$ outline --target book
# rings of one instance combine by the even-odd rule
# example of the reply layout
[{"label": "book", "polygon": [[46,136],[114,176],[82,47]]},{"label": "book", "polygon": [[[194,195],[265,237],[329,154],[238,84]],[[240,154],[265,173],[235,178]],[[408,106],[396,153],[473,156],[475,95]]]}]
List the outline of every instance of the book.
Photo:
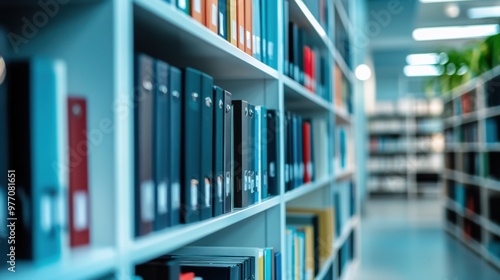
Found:
[{"label": "book", "polygon": [[69,149],[69,192],[68,194],[69,214],[70,247],[74,247],[86,245],[90,244],[90,206],[88,160],[88,144],[86,136],[87,126],[87,102],[85,98],[77,97],[68,97],[67,102],[68,129],[69,135],[68,139]]},{"label": "book", "polygon": [[205,0],[205,23],[204,21],[205,26],[215,33],[217,34],[219,32],[218,25],[218,14],[219,16],[218,0]]},{"label": "book", "polygon": [[233,167],[234,157],[234,141],[233,120],[234,118],[232,102],[232,96],[230,92],[225,90],[224,93],[224,126],[223,136],[224,146],[224,172],[225,176],[224,185],[224,213],[230,213],[233,209],[233,200],[235,183],[234,182],[234,171]]},{"label": "book", "polygon": [[169,65],[162,61],[156,59],[154,67],[155,72],[153,95],[154,111],[153,124],[154,128],[153,135],[153,140],[154,144],[153,151],[153,157],[154,179],[156,183],[155,200],[155,212],[154,230],[160,230],[171,225],[170,216],[170,204],[169,200],[170,176],[169,172],[170,168],[169,150],[170,142],[170,128],[169,111],[170,107],[169,84]]},{"label": "book", "polygon": [[[63,202],[63,194],[66,194],[68,182],[68,164],[66,151],[68,134],[67,130],[66,69],[64,62],[40,57],[33,57],[28,59],[8,64],[9,73],[7,77],[8,93],[7,106],[9,145],[9,170],[15,170],[14,174],[9,172],[9,179],[15,178],[16,191],[15,198],[16,213],[8,213],[8,217],[15,218],[19,221],[30,220],[22,230],[16,230],[16,260],[29,260],[38,265],[53,262],[60,259],[62,251],[62,240],[64,233],[62,229],[65,225],[57,210],[68,211]],[[24,117],[20,117],[19,112],[25,112]]]},{"label": "book", "polygon": [[213,78],[202,72],[201,79],[201,118],[200,122],[201,126],[201,137],[200,141],[201,147],[201,172],[200,177],[202,181],[200,185],[200,191],[198,196],[200,208],[200,219],[203,220],[210,218],[213,214],[212,197],[214,181],[213,176],[213,128],[214,124],[213,119],[214,110],[213,93]]},{"label": "book", "polygon": [[134,108],[135,131],[134,135],[135,141],[135,156],[136,160],[135,167],[135,217],[136,223],[135,236],[142,236],[148,234],[153,231],[153,224],[155,217],[155,208],[156,186],[153,172],[154,122],[153,118],[154,116],[154,59],[148,55],[142,54],[137,54],[135,67],[136,71],[135,78],[135,84],[134,101],[137,105]]},{"label": "book", "polygon": [[214,186],[212,198],[213,200],[213,215],[214,217],[222,214],[224,205],[224,155],[224,111],[225,113],[224,104],[224,90],[218,86],[214,86],[213,94],[214,106],[213,151]]},{"label": "book", "polygon": [[250,201],[249,197],[250,191],[250,172],[248,155],[249,155],[248,145],[249,121],[249,110],[248,103],[243,100],[233,100],[233,106],[234,112],[233,116],[234,146],[233,152],[234,156],[234,207],[241,208],[248,206]]},{"label": "book", "polygon": [[170,165],[169,163],[170,170],[169,174],[170,178],[170,191],[169,195],[170,199],[170,214],[171,212],[170,222],[172,226],[179,224],[181,217],[181,167],[179,163],[181,162],[181,145],[182,135],[181,124],[182,112],[181,114],[182,106],[182,102],[181,93],[183,92],[182,85],[182,74],[181,70],[171,65],[170,64],[169,71],[170,69],[169,77],[170,99],[169,104],[170,106],[169,111],[170,115],[169,119],[170,123],[169,127],[171,133],[169,150],[170,160]]},{"label": "book", "polygon": [[277,195],[280,193],[279,176],[278,160],[279,148],[279,118],[277,110],[267,110],[267,115],[266,119],[267,125],[266,132],[267,154],[267,158],[266,165],[267,163],[268,183],[268,195]]},{"label": "book", "polygon": [[191,223],[200,220],[200,216],[199,193],[203,183],[200,178],[201,172],[201,142],[201,102],[201,72],[192,68],[185,68],[183,77],[184,90],[182,99],[183,105],[183,114],[182,119],[184,128],[190,129],[183,129],[182,146],[183,155],[181,159],[182,163],[183,181],[183,186],[181,189],[182,221],[185,223]]}]

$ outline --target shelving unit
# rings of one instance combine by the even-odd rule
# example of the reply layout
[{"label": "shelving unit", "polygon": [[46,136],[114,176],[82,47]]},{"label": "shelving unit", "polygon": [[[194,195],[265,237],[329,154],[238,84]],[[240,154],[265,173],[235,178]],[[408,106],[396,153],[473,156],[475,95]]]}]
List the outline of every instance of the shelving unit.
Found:
[{"label": "shelving unit", "polygon": [[[85,97],[88,101],[88,131],[100,132],[100,141],[91,145],[89,153],[91,245],[80,249],[70,249],[65,243],[62,257],[52,264],[36,264],[19,261],[15,279],[132,279],[136,265],[168,253],[187,245],[204,245],[273,247],[286,256],[285,235],[286,207],[335,207],[332,196],[345,186],[344,182],[351,182],[356,194],[364,188],[356,182],[357,174],[365,172],[363,163],[348,166],[345,170],[336,169],[333,163],[338,155],[335,150],[337,124],[352,130],[362,122],[364,112],[354,101],[350,111],[341,105],[310,92],[301,85],[283,74],[283,45],[278,43],[278,68],[274,69],[243,52],[177,9],[175,4],[160,0],[79,0],[60,5],[58,13],[25,44],[19,45],[19,51],[6,54],[9,61],[22,57],[43,56],[65,60],[68,70],[68,93]],[[138,238],[134,238],[134,103],[134,53],[138,49],[180,68],[190,66],[211,75],[217,84],[232,92],[234,99],[242,99],[280,112],[279,167],[280,193],[257,204],[200,222],[176,226]],[[315,181],[285,193],[284,180],[284,111],[292,111],[327,123],[326,146],[314,148],[324,150],[323,157],[314,160],[328,164]],[[302,0],[289,0],[290,17],[300,25],[328,55],[331,71],[341,71],[350,85],[350,96],[355,101],[358,97],[351,63],[355,54],[343,57],[334,42],[336,20],[333,14],[339,14],[350,35],[355,30],[344,7],[356,11],[357,1],[334,1],[330,8],[328,32],[319,24]],[[315,279],[350,279],[351,273],[359,259],[359,195],[353,195],[354,213],[342,227],[341,234],[332,241],[334,252]],[[0,6],[0,24],[22,35],[23,22],[19,19],[26,15],[31,16],[41,9],[34,1],[8,1]],[[348,246],[355,247],[352,258],[342,269],[336,264],[342,250]],[[282,9],[278,7],[278,42],[283,42]],[[102,132],[100,125],[104,120],[112,123],[112,131]],[[0,278],[10,278],[8,272],[0,270]],[[351,140],[358,136],[351,130]],[[337,94],[332,84],[331,95]],[[286,271],[284,257],[281,266]],[[279,0],[277,6],[282,7],[283,1]],[[353,34],[349,44],[355,43]]]},{"label": "shelving unit", "polygon": [[445,139],[445,169],[443,176],[445,187],[446,198],[443,203],[446,217],[445,229],[472,250],[494,266],[500,268],[499,258],[500,252],[492,246],[500,241],[500,222],[497,217],[499,212],[494,208],[500,200],[492,200],[500,195],[500,179],[494,168],[498,167],[495,156],[498,151],[499,142],[497,129],[500,124],[496,121],[500,113],[498,109],[500,92],[497,81],[500,74],[500,68],[496,68],[488,72],[449,93],[444,100],[445,111],[443,115]]},{"label": "shelving unit", "polygon": [[[442,155],[444,148],[444,142],[440,127],[442,123],[440,117],[442,110],[442,104],[437,100],[423,100],[406,98],[396,102],[380,102],[376,107],[380,109],[369,115],[371,126],[369,130],[370,136],[370,143],[368,148],[372,159],[368,161],[368,169],[370,176],[368,183],[370,194],[405,194],[409,197],[426,194],[435,196],[440,194],[441,181],[439,174],[443,171]],[[425,124],[437,126],[427,130]]]}]

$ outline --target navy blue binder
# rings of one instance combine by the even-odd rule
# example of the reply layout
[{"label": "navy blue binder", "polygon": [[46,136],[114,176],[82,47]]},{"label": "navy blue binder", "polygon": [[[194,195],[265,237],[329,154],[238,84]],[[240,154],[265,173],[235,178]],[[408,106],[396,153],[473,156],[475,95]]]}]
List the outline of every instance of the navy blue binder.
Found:
[{"label": "navy blue binder", "polygon": [[234,114],[233,112],[234,122],[233,126],[234,136],[234,200],[234,207],[241,208],[248,206],[250,200],[248,196],[249,194],[250,176],[248,154],[249,154],[248,150],[249,114],[249,107],[247,102],[243,100],[233,100],[233,106]]},{"label": "navy blue binder", "polygon": [[134,107],[135,129],[134,137],[136,162],[135,165],[135,219],[136,223],[135,232],[135,236],[140,236],[145,235],[153,231],[153,224],[155,216],[155,204],[154,200],[156,195],[153,166],[154,159],[153,156],[154,139],[153,141],[154,119],[154,59],[144,54],[138,54],[136,57],[136,66],[134,100],[136,106]]},{"label": "navy blue binder", "polygon": [[213,148],[214,185],[212,197],[213,205],[213,217],[223,214],[223,203],[224,195],[223,197],[224,185],[224,139],[223,135],[224,129],[224,90],[218,86],[214,86],[213,94],[214,106]]},{"label": "navy blue binder", "polygon": [[233,156],[234,158],[233,151],[234,150],[233,143],[233,115],[232,96],[230,92],[225,90],[224,93],[224,122],[223,126],[224,156],[224,197],[224,213],[228,213],[232,211],[233,207],[233,202],[232,204],[233,197],[234,183]]},{"label": "navy blue binder", "polygon": [[180,69],[170,66],[169,83],[170,108],[169,111],[170,115],[169,119],[170,123],[170,144],[169,148],[170,162],[170,195],[171,215],[170,220],[172,226],[180,223],[181,213],[181,169],[180,165],[181,159],[181,142],[182,136],[181,123],[182,113],[181,115],[182,104],[181,100],[182,86],[182,73]]},{"label": "navy blue binder", "polygon": [[214,112],[213,91],[213,78],[203,73],[201,77],[201,137],[200,141],[201,147],[201,172],[200,176],[202,180],[200,187],[199,197],[200,213],[200,219],[203,220],[210,218],[213,214],[212,204],[213,182],[213,116]]},{"label": "navy blue binder", "polygon": [[228,36],[227,34],[228,30],[229,30],[227,26],[228,22],[227,15],[227,0],[218,0],[218,34],[223,38],[227,40]]},{"label": "navy blue binder", "polygon": [[186,68],[184,72],[183,115],[183,133],[182,146],[183,154],[182,158],[183,186],[181,189],[182,213],[181,218],[184,223],[191,223],[200,220],[199,189],[202,184],[200,175],[201,173],[201,166],[200,162],[201,158],[201,101],[201,72],[191,68]]},{"label": "navy blue binder", "polygon": [[293,119],[291,112],[287,112],[285,121],[286,127],[286,152],[287,150],[286,159],[285,171],[286,189],[287,191],[294,188],[294,166],[295,168],[294,161],[294,148]]},{"label": "navy blue binder", "polygon": [[[16,187],[15,202],[15,213],[7,213],[8,217],[18,219],[13,221],[5,221],[4,227],[14,222],[16,226],[14,230],[16,234],[15,254],[16,260],[27,259],[39,264],[51,262],[61,258],[61,240],[62,228],[58,221],[58,206],[64,185],[69,184],[58,168],[63,168],[66,164],[64,149],[66,145],[67,129],[62,121],[66,116],[66,88],[64,87],[66,74],[63,62],[40,58],[33,58],[28,61],[17,62],[9,65],[7,77],[8,81],[7,111],[9,143],[9,159],[8,168],[15,171],[15,183]],[[2,206],[7,207],[6,203]]]},{"label": "navy blue binder", "polygon": [[279,140],[278,136],[279,134],[279,122],[278,115],[277,111],[273,110],[267,110],[267,126],[266,133],[267,141],[266,139],[267,147],[267,158],[266,165],[267,163],[268,183],[268,195],[277,195],[280,193],[279,180],[278,166]]},{"label": "navy blue binder", "polygon": [[169,190],[170,180],[169,176],[170,166],[169,152],[170,142],[170,135],[169,111],[170,107],[169,102],[169,64],[158,60],[155,63],[154,103],[154,142],[154,176],[156,184],[156,192],[155,207],[156,211],[155,222],[155,230],[159,230],[167,227],[171,225],[170,216],[170,200]]}]

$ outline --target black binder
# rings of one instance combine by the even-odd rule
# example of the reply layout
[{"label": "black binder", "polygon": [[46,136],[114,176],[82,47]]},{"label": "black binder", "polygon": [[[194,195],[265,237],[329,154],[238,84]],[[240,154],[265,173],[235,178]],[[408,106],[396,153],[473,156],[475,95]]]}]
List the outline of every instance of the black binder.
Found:
[{"label": "black binder", "polygon": [[155,207],[156,211],[155,224],[155,230],[159,230],[170,226],[170,209],[169,192],[170,180],[169,176],[170,166],[169,151],[170,143],[169,102],[169,86],[168,82],[169,66],[167,63],[157,60],[155,64],[154,102],[154,135],[154,176],[156,183],[156,192]]},{"label": "black binder", "polygon": [[224,213],[228,213],[232,211],[233,207],[232,203],[234,192],[234,181],[233,176],[234,172],[232,163],[234,155],[233,154],[233,114],[232,97],[230,92],[224,90],[224,130],[223,134],[224,142],[224,172],[225,176],[224,185]]},{"label": "black binder", "polygon": [[243,138],[246,142],[247,149],[246,151],[247,159],[248,175],[247,179],[248,185],[247,189],[248,193],[248,206],[253,204],[257,201],[256,194],[257,196],[256,175],[256,171],[255,167],[256,163],[255,150],[256,150],[255,143],[256,115],[255,106],[251,104],[248,104],[248,119],[247,123],[248,127],[248,131],[247,138]]},{"label": "black binder", "polygon": [[135,275],[142,277],[143,280],[162,280],[169,279],[167,280],[173,279],[177,280],[180,276],[180,267],[178,261],[173,259],[171,260],[166,260],[162,261],[160,260],[156,260],[142,264],[137,266],[135,270]]},{"label": "black binder", "polygon": [[214,183],[212,199],[213,203],[213,217],[223,214],[224,182],[224,139],[223,135],[224,129],[224,91],[222,88],[215,86],[213,91],[214,109],[213,152]]},{"label": "black binder", "polygon": [[249,181],[248,152],[249,112],[248,103],[243,100],[234,100],[233,105],[234,115],[233,113],[234,121],[233,129],[234,131],[234,202],[234,207],[240,208],[248,206],[249,200],[248,196],[249,194]]},{"label": "black binder", "polygon": [[213,78],[203,73],[201,77],[201,107],[201,139],[200,137],[201,145],[201,172],[200,176],[202,180],[200,186],[200,191],[198,199],[200,207],[200,219],[202,220],[210,218],[213,214],[212,203],[213,181],[213,116],[214,112],[213,95]]},{"label": "black binder", "polygon": [[237,280],[241,278],[241,264],[236,263],[232,262],[222,263],[217,262],[209,263],[201,263],[197,262],[181,261],[180,264],[181,268],[181,272],[194,272],[196,275],[201,277],[205,280]]},{"label": "black binder", "polygon": [[155,213],[154,205],[155,191],[155,184],[153,175],[153,150],[154,144],[153,137],[154,98],[153,94],[154,78],[154,59],[144,54],[138,54],[136,57],[136,74],[135,89],[134,93],[135,99],[135,115],[135,156],[136,160],[135,165],[135,186],[135,212],[136,224],[135,235],[138,236],[149,234],[153,229],[153,224]]},{"label": "black binder", "polygon": [[[3,194],[7,194],[8,174],[7,176],[8,164],[8,139],[7,116],[7,103],[6,78],[4,81],[0,81],[0,172],[4,173],[5,178],[0,184],[0,190]],[[8,231],[7,227],[0,230],[0,253],[2,254],[0,258],[0,269],[6,269],[7,265],[7,251],[10,246],[8,245],[7,241],[8,235]],[[0,220],[7,221],[7,212],[3,211],[3,215],[0,216]],[[0,60],[4,54],[3,50],[2,45],[0,45]],[[0,35],[5,35],[2,31],[0,27]],[[0,73],[0,76],[5,75],[4,73]]]},{"label": "black binder", "polygon": [[278,161],[278,151],[279,153],[278,145],[279,141],[278,137],[279,133],[279,121],[277,111],[273,110],[267,110],[267,131],[266,135],[267,139],[267,158],[268,182],[268,191],[269,195],[278,195],[280,192],[279,184]]},{"label": "black binder", "polygon": [[170,98],[170,119],[169,117],[170,125],[170,144],[169,148],[170,162],[170,182],[171,180],[170,188],[171,222],[172,226],[180,223],[181,213],[181,168],[180,164],[181,160],[181,142],[182,138],[181,121],[182,117],[181,110],[182,106],[181,93],[183,92],[182,87],[182,73],[180,69],[170,66],[170,76],[169,74],[170,82],[170,90],[169,94]]},{"label": "black binder", "polygon": [[202,184],[200,176],[201,172],[200,158],[201,150],[201,72],[191,68],[186,68],[184,72],[183,115],[183,134],[182,145],[183,154],[182,158],[183,186],[181,189],[182,213],[181,217],[184,223],[191,223],[200,220],[200,209],[198,196],[200,185]]}]

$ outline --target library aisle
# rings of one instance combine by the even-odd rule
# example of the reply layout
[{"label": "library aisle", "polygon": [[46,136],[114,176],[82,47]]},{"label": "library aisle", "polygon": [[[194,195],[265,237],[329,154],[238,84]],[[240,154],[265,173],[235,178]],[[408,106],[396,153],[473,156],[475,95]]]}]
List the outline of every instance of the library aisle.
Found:
[{"label": "library aisle", "polygon": [[453,237],[443,230],[441,201],[434,199],[407,200],[394,198],[380,198],[369,200],[366,205],[365,212],[361,224],[361,259],[359,268],[354,279],[359,280],[451,280],[467,280],[471,279],[480,280],[500,279],[500,271],[496,270]]}]

